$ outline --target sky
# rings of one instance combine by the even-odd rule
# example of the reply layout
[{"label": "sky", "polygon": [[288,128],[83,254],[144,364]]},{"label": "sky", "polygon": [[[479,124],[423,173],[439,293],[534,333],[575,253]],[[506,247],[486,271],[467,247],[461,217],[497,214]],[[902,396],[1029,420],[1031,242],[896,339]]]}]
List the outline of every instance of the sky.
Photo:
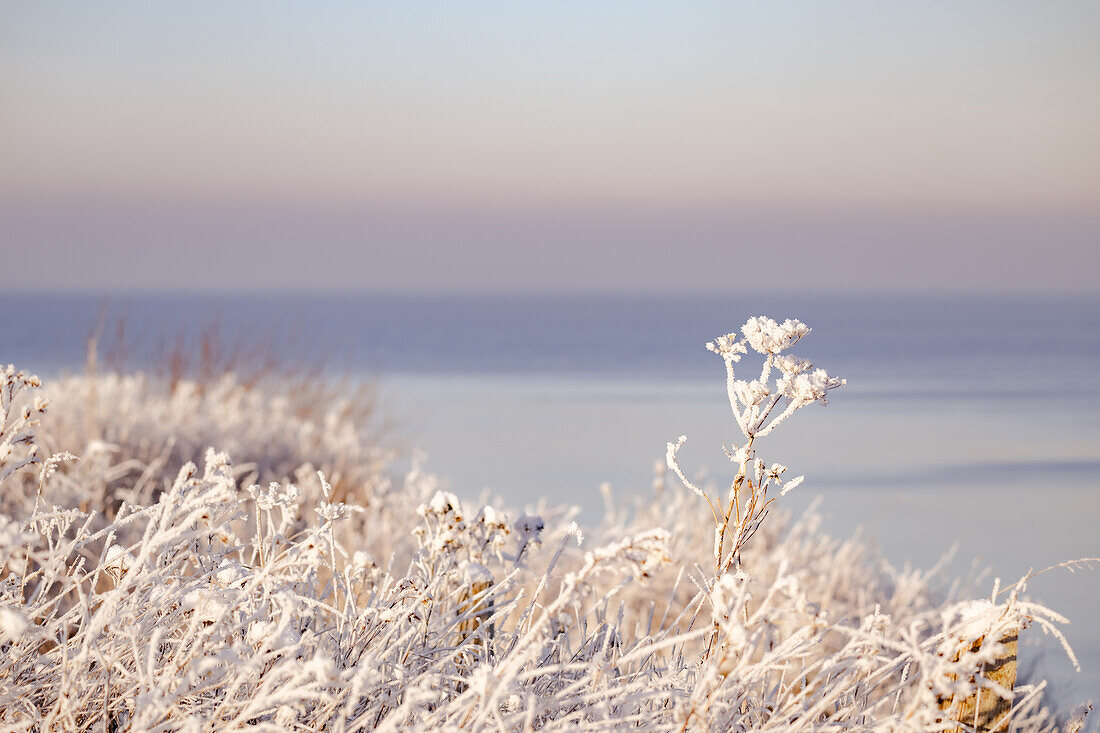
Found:
[{"label": "sky", "polygon": [[645,292],[793,288],[826,291],[1100,291],[1100,6],[1094,2],[570,2],[538,3],[0,2],[0,254],[22,264],[0,268],[0,289],[9,291],[470,292],[584,291]]}]

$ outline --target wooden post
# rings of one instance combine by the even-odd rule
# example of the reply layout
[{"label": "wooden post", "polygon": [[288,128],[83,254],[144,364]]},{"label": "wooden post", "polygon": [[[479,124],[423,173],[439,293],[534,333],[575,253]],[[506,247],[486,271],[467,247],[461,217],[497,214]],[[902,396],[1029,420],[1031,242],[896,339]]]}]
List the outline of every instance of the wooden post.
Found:
[{"label": "wooden post", "polygon": [[[473,615],[461,622],[459,626],[460,638],[460,643],[464,642],[468,637],[477,631],[486,620],[493,614],[493,604],[491,600],[480,596],[492,587],[492,582],[485,580],[474,580],[469,584],[469,588],[464,595],[464,601],[459,609],[460,614],[476,611]],[[493,630],[491,626],[487,631],[491,637]],[[481,640],[476,640],[479,644]]]},{"label": "wooden post", "polygon": [[[489,590],[493,584],[491,578],[467,577],[467,589],[463,592],[458,610],[460,615],[475,611],[472,615],[460,622],[458,628],[460,646],[472,635],[491,617],[493,610],[493,601],[479,595]],[[475,649],[485,650],[484,637],[479,637],[472,641],[473,649],[467,647],[457,653],[455,661],[462,670],[470,670],[478,653]],[[468,686],[466,682],[460,680],[455,683],[455,691],[460,693],[466,690]],[[494,632],[493,626],[489,626],[485,633],[491,638]]]},{"label": "wooden post", "polygon": [[[940,700],[940,706],[948,715],[951,720],[960,723],[959,727],[952,729],[953,733],[961,733],[972,730],[981,733],[999,733],[1006,730],[1007,724],[1005,717],[1012,706],[1012,700],[1004,699],[989,689],[979,689],[974,693],[962,700],[951,698]],[[1002,656],[993,663],[982,667],[976,676],[992,681],[1011,691],[1016,683],[1017,664],[1018,630],[1009,630],[999,640],[1006,648]],[[979,652],[985,637],[981,637],[964,650],[970,652]],[[956,662],[964,649],[955,655]]]}]

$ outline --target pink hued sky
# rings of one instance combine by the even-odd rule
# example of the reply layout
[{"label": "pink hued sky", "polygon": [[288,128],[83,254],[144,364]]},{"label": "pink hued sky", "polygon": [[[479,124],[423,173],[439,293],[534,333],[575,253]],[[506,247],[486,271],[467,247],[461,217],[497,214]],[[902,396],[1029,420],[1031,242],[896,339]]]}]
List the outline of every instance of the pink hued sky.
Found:
[{"label": "pink hued sky", "polygon": [[600,290],[639,292],[795,288],[824,291],[1100,291],[1100,3],[1055,1],[1040,3],[967,2],[701,3],[329,3],[33,3],[0,5],[0,254],[18,257],[24,266],[0,268],[0,289],[72,291],[411,291],[446,292]]}]

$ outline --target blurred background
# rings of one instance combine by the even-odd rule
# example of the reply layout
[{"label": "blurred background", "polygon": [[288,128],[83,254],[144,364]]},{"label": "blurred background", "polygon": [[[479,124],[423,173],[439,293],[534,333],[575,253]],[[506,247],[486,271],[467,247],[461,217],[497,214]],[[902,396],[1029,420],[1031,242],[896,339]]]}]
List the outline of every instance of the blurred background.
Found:
[{"label": "blurred background", "polygon": [[[828,408],[806,410],[761,451],[808,478],[787,505],[797,512],[821,496],[826,531],[844,536],[861,527],[891,562],[930,566],[957,542],[952,572],[966,573],[976,558],[1006,580],[1063,560],[1100,554],[1100,381],[1100,6],[1092,2],[1005,2],[793,3],[328,3],[0,3],[0,358],[48,377],[83,368],[90,334],[115,343],[113,367],[157,369],[168,351],[198,350],[211,333],[221,346],[298,368],[377,382],[395,441],[428,452],[427,465],[465,497],[489,490],[516,506],[542,498],[581,505],[584,520],[598,522],[603,481],[621,498],[645,496],[666,441],[687,433],[684,461],[721,481],[728,467],[719,447],[735,430],[724,401],[722,365],[702,344],[756,314],[800,318],[816,329],[797,352],[850,381]],[[1080,676],[1052,649],[1028,650],[1068,703],[1100,687],[1100,584],[1093,573],[1036,578],[1031,591],[1075,622],[1067,632],[1086,668]]]}]

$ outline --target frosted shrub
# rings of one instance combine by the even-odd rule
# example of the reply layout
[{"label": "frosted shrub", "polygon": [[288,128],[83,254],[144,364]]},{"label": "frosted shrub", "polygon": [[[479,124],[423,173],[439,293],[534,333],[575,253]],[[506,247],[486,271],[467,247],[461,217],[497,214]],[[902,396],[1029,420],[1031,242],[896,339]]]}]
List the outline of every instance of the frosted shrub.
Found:
[{"label": "frosted shrub", "polygon": [[[742,437],[726,449],[737,468],[725,498],[687,480],[669,446],[672,482],[659,470],[654,487],[661,501],[639,496],[631,507],[616,507],[583,539],[568,510],[548,507],[536,514],[467,504],[416,465],[402,480],[388,478],[362,433],[338,429],[330,436],[309,419],[272,405],[280,393],[224,387],[229,407],[157,392],[139,378],[75,377],[54,393],[53,430],[34,424],[46,407],[31,394],[38,383],[9,368],[5,375],[0,530],[0,729],[35,731],[108,730],[166,731],[430,729],[555,730],[639,728],[654,730],[954,730],[961,713],[951,703],[980,692],[1007,701],[997,722],[1019,731],[1053,731],[1056,719],[1044,706],[1042,683],[1005,688],[983,671],[1004,652],[1005,637],[1037,627],[1056,634],[1060,616],[1023,599],[1023,583],[980,600],[941,591],[935,573],[892,569],[855,540],[837,541],[822,534],[812,513],[794,523],[770,503],[797,482],[757,459],[755,439],[843,383],[782,352],[809,332],[801,323],[752,319],[741,332],[713,342],[727,367],[730,400]],[[211,449],[167,475],[164,444],[222,436],[256,465],[234,466],[228,454]],[[732,368],[750,347],[765,357],[759,379],[735,380]],[[64,412],[94,409],[105,436],[89,440]],[[64,433],[87,443],[80,462],[42,457],[65,446]],[[110,394],[118,414],[106,420],[93,393]],[[345,473],[344,492],[331,479],[332,466]],[[1066,730],[1080,730],[1085,708]],[[276,455],[259,450],[267,439]]]}]

